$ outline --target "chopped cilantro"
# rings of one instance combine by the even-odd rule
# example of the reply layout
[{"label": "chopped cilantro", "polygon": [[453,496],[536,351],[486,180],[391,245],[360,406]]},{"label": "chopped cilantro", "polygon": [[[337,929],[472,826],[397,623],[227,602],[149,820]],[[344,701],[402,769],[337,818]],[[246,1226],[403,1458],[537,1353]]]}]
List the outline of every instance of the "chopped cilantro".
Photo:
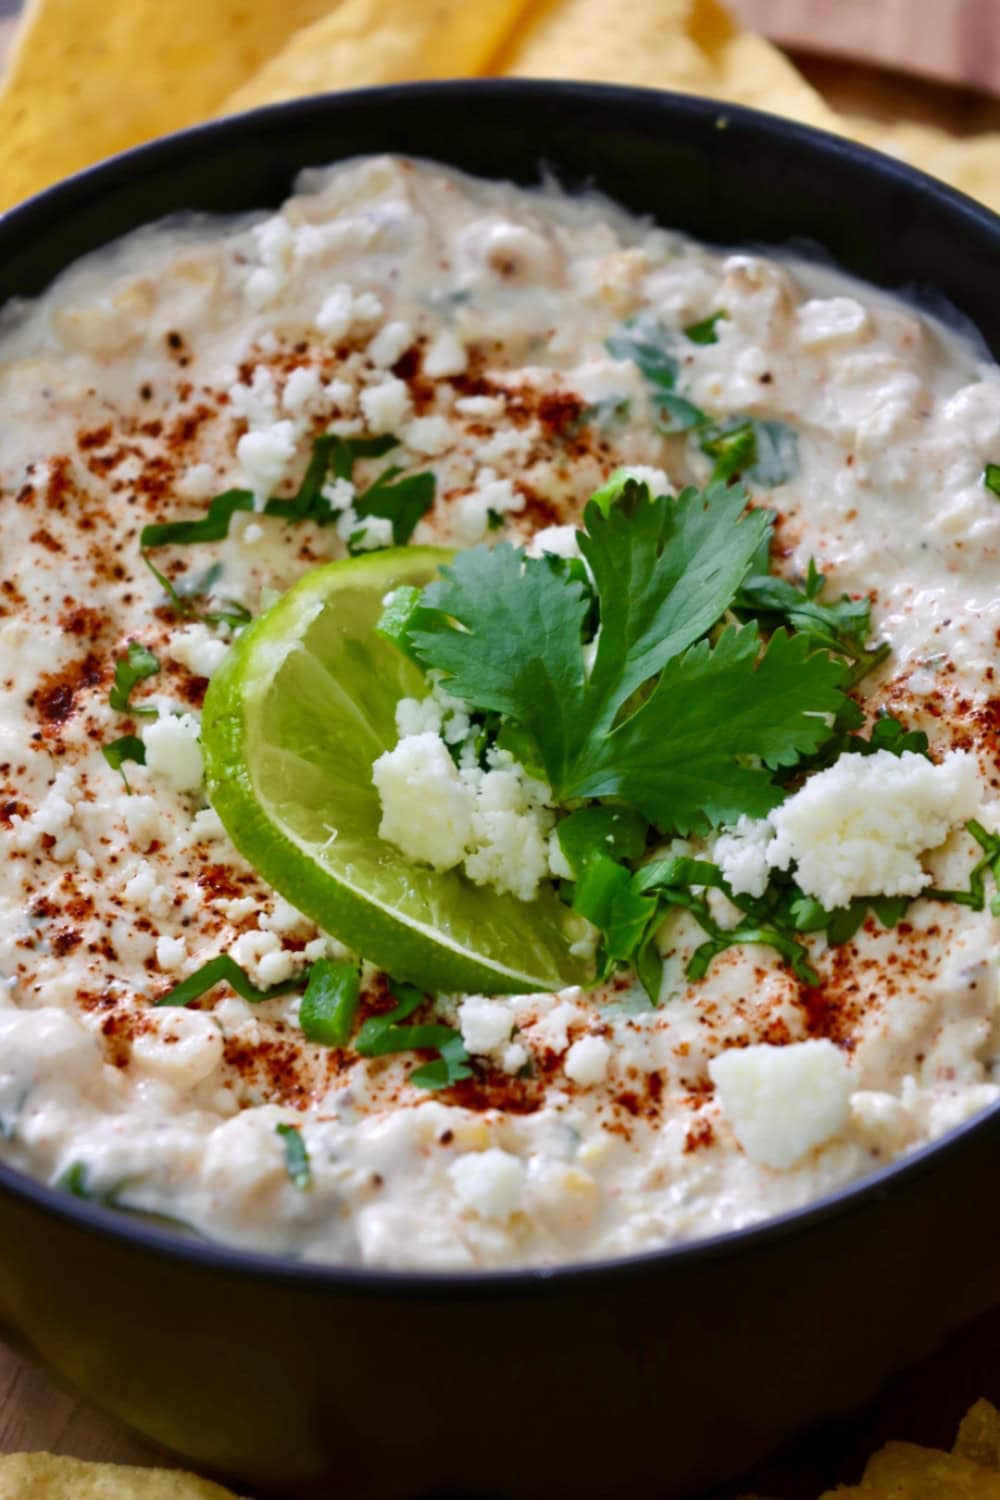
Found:
[{"label": "chopped cilantro", "polygon": [[312,1184],[312,1173],[308,1151],[299,1127],[280,1122],[275,1128],[275,1132],[282,1140],[287,1174],[294,1187],[301,1191],[308,1190]]},{"label": "chopped cilantro", "polygon": [[701,321],[687,326],[684,330],[685,336],[692,342],[699,345],[710,345],[718,342],[717,326],[720,320],[727,316],[721,311]]},{"label": "chopped cilantro", "polygon": [[345,1047],[350,1039],[359,1002],[360,976],[356,965],[319,958],[311,967],[299,1014],[302,1031],[309,1040],[328,1046]]},{"label": "chopped cilantro", "polygon": [[986,464],[982,478],[985,486],[990,492],[1000,499],[1000,464],[991,462]]},{"label": "chopped cilantro", "polygon": [[996,887],[996,891],[990,903],[990,910],[993,915],[1000,916],[1000,833],[989,833],[977,820],[972,820],[965,825],[967,830],[984,852],[970,873],[968,889],[964,890],[926,890],[923,895],[939,900],[960,904],[976,911],[983,911],[986,903],[985,886],[985,876],[990,873]]},{"label": "chopped cilantro", "polygon": [[444,1087],[472,1075],[467,1065],[468,1055],[458,1031],[451,1027],[435,1023],[406,1026],[399,1024],[427,1001],[428,996],[412,986],[391,981],[393,995],[398,1003],[391,1012],[369,1018],[364,1023],[355,1042],[355,1050],[364,1057],[378,1057],[421,1048],[432,1048],[439,1052],[440,1058],[415,1070],[411,1075],[411,1080],[421,1086],[432,1088]]},{"label": "chopped cilantro", "polygon": [[668,350],[672,334],[654,319],[641,317],[629,320],[614,334],[605,341],[605,346],[614,359],[634,361],[647,382],[660,389],[673,390],[678,372],[678,361]]},{"label": "chopped cilantro", "polygon": [[657,422],[658,430],[668,435],[683,431],[694,431],[703,427],[709,422],[705,413],[688,399],[670,392],[662,392],[655,397],[655,404],[663,419]]},{"label": "chopped cilantro", "polygon": [[[174,612],[183,618],[210,624],[224,623],[235,629],[245,626],[253,619],[251,613],[242,603],[229,599],[220,600],[219,609],[202,611],[193,604],[189,593],[180,589],[171,579],[154,565],[147,552],[142,551],[140,555],[146,566],[163,589]],[[202,588],[205,592],[211,584],[203,584]]]},{"label": "chopped cilantro", "polygon": [[210,960],[156,1001],[156,1006],[185,1006],[204,995],[220,983],[227,983],[248,1003],[257,1003],[302,988],[303,975],[264,989],[258,989],[252,984],[243,970],[229,955],[223,954]]},{"label": "chopped cilantro", "polygon": [[401,470],[390,466],[355,502],[355,511],[359,518],[380,517],[392,522],[394,546],[402,546],[408,543],[417,524],[434,502],[435,492],[435,475],[429,471],[398,479]]},{"label": "chopped cilantro", "polygon": [[255,508],[252,492],[240,489],[232,489],[212,498],[207,513],[199,519],[152,524],[144,527],[140,535],[140,547],[143,551],[168,545],[179,545],[222,540],[227,536],[232,515],[237,511],[251,511]]},{"label": "chopped cilantro", "polygon": [[146,752],[144,743],[139,737],[132,735],[124,735],[102,747],[102,754],[110,767],[120,772],[127,791],[130,785],[123,767],[126,761],[144,765],[146,761]]},{"label": "chopped cilantro", "polygon": [[[755,567],[744,581],[734,600],[733,607],[740,619],[755,619],[765,631],[784,625],[813,639],[814,645],[847,657],[850,664],[845,683],[851,686],[872,670],[889,654],[888,642],[870,648],[866,645],[870,632],[870,602],[866,597],[855,601],[845,594],[837,601],[823,603],[820,598],[826,580],[811,560],[803,588],[766,572],[767,562],[765,558],[755,560]],[[764,569],[756,571],[762,561]]]},{"label": "chopped cilantro", "polygon": [[798,440],[795,431],[782,422],[734,417],[723,423],[709,425],[701,434],[700,445],[703,452],[715,461],[711,480],[725,482],[739,476],[763,487],[775,488],[793,478],[798,468]]},{"label": "chopped cilantro", "polygon": [[491,508],[487,511],[487,528],[491,533],[503,529],[505,522],[505,518],[503,514]]},{"label": "chopped cilantro", "polygon": [[131,703],[131,694],[137,683],[160,673],[160,664],[155,655],[145,646],[138,642],[132,641],[128,644],[126,656],[116,660],[113,685],[109,693],[109,704],[116,712],[133,716],[156,717],[157,709],[150,707],[139,707]]}]

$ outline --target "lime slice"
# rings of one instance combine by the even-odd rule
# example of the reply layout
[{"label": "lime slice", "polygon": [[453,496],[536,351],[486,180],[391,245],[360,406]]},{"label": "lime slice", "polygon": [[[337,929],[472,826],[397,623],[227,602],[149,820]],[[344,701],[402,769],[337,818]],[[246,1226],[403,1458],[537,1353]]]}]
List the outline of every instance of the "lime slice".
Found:
[{"label": "lime slice", "polygon": [[569,948],[581,934],[580,923],[549,887],[531,904],[474,884],[455,871],[441,873],[416,865],[379,836],[380,802],[372,783],[373,760],[396,743],[395,705],[402,696],[424,696],[422,672],[401,651],[375,633],[385,593],[401,584],[423,585],[452,555],[438,549],[406,547],[327,565],[310,572],[241,635],[211,683],[204,705],[202,737],[210,799],[238,849],[269,884],[322,928],[389,973],[431,991],[523,992],[554,989],[588,979],[588,965]]}]

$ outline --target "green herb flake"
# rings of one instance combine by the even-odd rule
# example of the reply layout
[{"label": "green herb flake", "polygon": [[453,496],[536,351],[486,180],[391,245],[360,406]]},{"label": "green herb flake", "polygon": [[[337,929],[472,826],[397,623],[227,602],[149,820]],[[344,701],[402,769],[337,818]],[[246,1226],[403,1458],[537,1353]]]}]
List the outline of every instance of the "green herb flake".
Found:
[{"label": "green herb flake", "polygon": [[691,324],[684,329],[684,334],[690,342],[702,346],[714,344],[718,342],[717,328],[719,321],[727,315],[721,311],[701,321]]},{"label": "green herb flake", "polygon": [[355,1050],[364,1057],[378,1057],[425,1048],[437,1050],[441,1057],[416,1069],[410,1078],[416,1085],[437,1089],[471,1076],[471,1069],[467,1066],[468,1056],[459,1032],[446,1025],[434,1023],[407,1026],[399,1024],[429,1000],[428,996],[412,986],[390,981],[391,992],[398,1003],[390,1012],[372,1017],[365,1021],[355,1041]]},{"label": "green herb flake", "polygon": [[983,475],[983,485],[995,496],[1000,499],[1000,464],[991,462],[986,464]]},{"label": "green herb flake", "polygon": [[153,524],[145,526],[140,535],[140,547],[143,551],[169,545],[185,545],[203,542],[221,541],[227,537],[232,516],[238,511],[254,511],[254,498],[251,491],[239,489],[232,489],[212,498],[206,515],[197,519]]},{"label": "green herb flake", "polygon": [[647,382],[656,388],[670,390],[674,388],[678,371],[678,361],[670,351],[671,333],[654,319],[641,317],[628,321],[614,334],[605,341],[605,347],[614,359],[633,361]]},{"label": "green herb flake", "polygon": [[[179,617],[208,624],[225,624],[236,630],[250,623],[253,617],[248,608],[237,601],[229,599],[220,600],[218,608],[213,610],[199,610],[192,601],[191,593],[182,590],[164,573],[155,566],[147,552],[142,551],[140,555],[144,563],[163,589],[170,606]],[[203,591],[207,592],[210,582],[202,585]],[[210,578],[214,570],[210,570],[206,577]]]},{"label": "green herb flake", "polygon": [[359,1003],[360,989],[360,975],[356,965],[320,958],[311,967],[299,1014],[300,1025],[307,1039],[325,1046],[345,1047],[350,1040]]},{"label": "green herb flake", "polygon": [[228,983],[247,1003],[258,1003],[302,988],[304,976],[290,979],[267,989],[256,989],[242,969],[229,955],[223,954],[210,960],[156,1001],[156,1006],[185,1006],[200,998],[220,983]]},{"label": "green herb flake", "polygon": [[275,1128],[275,1133],[282,1139],[286,1172],[293,1186],[300,1191],[307,1191],[312,1185],[312,1173],[309,1155],[300,1127],[280,1122]]},{"label": "green herb flake", "polygon": [[109,766],[121,774],[127,790],[130,788],[124,768],[125,762],[129,762],[146,765],[146,752],[144,743],[139,737],[132,735],[124,735],[102,747],[102,754]]},{"label": "green herb flake", "polygon": [[160,663],[154,654],[145,646],[138,642],[133,641],[128,644],[126,655],[116,660],[113,685],[109,694],[109,704],[113,710],[126,715],[148,717],[157,717],[157,709],[150,707],[139,707],[131,703],[131,694],[137,683],[160,673]]}]

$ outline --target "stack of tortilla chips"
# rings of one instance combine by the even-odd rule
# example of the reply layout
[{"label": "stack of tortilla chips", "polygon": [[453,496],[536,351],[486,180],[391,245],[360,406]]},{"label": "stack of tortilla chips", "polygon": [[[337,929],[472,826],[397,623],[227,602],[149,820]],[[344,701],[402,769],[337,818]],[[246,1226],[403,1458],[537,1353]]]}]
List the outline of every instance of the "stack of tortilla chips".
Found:
[{"label": "stack of tortilla chips", "polygon": [[291,98],[343,88],[423,79],[496,74],[587,79],[663,87],[758,107],[863,140],[911,161],[1000,210],[1000,133],[958,139],[930,127],[906,123],[889,125],[840,117],[832,111],[785,57],[762,38],[740,31],[715,0],[448,0],[209,0],[30,0],[0,91],[0,211],[81,167],[135,144],[211,117]]}]

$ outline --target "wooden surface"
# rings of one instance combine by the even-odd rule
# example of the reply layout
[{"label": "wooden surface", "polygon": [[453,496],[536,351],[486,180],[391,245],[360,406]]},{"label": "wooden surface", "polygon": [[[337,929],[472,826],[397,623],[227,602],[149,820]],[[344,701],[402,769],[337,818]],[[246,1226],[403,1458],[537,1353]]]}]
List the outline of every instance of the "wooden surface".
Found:
[{"label": "wooden surface", "polygon": [[[960,133],[1000,127],[1000,0],[727,0],[740,20],[793,50],[801,68],[837,108],[881,118],[913,118],[930,121]],[[981,1394],[1000,1403],[1000,1314],[959,1336],[942,1354],[896,1381],[879,1401],[858,1416],[803,1439],[753,1477],[755,1488],[769,1494],[813,1499],[821,1485],[855,1477],[871,1448],[890,1436],[943,1444],[948,1441],[963,1409]],[[0,1344],[0,1453],[44,1449],[83,1458],[142,1464],[164,1464],[163,1456],[59,1387],[31,1361]],[[9,0],[0,0],[0,63],[13,32]],[[856,63],[858,57],[887,65],[890,71]],[[938,82],[921,82],[911,75],[916,72]]]}]

